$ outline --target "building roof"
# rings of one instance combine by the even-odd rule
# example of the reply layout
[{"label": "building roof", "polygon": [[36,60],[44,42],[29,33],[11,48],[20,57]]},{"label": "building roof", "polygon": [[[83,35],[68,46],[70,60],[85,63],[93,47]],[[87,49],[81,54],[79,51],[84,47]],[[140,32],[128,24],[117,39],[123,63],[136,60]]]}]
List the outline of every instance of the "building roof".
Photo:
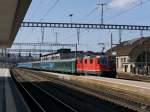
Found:
[{"label": "building roof", "polygon": [[76,51],[78,52],[74,51],[69,51],[71,52],[56,52],[43,55],[40,57],[44,57],[51,56],[57,54],[69,54],[74,53],[75,54],[76,53],[81,54],[85,52],[81,51]]},{"label": "building roof", "polygon": [[0,48],[4,48],[11,47],[12,44],[15,38],[21,24],[24,18],[27,11],[32,0],[0,0]]},{"label": "building roof", "polygon": [[73,54],[77,53],[78,56],[83,56],[81,57],[86,56],[91,56],[100,55],[104,53],[97,52],[87,51],[88,52],[80,51],[71,51],[71,49],[58,49],[56,52],[43,55],[40,57],[44,57],[51,56],[57,54],[63,54],[61,55],[68,54]]},{"label": "building roof", "polygon": [[110,49],[107,51],[106,52],[107,55],[112,55],[112,52],[116,52],[116,55],[119,56],[129,56],[133,49],[138,46],[141,45],[143,45],[147,43],[148,41],[150,46],[150,37],[140,37],[142,38],[137,38],[130,40],[122,42],[121,44],[116,46],[111,49]]}]

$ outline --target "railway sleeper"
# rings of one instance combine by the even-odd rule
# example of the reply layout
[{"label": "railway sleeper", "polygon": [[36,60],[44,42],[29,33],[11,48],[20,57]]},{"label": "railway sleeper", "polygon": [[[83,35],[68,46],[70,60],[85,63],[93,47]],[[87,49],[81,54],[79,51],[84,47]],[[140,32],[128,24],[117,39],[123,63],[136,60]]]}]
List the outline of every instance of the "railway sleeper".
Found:
[{"label": "railway sleeper", "polygon": [[[112,103],[118,104],[124,107],[128,107],[127,108],[135,110],[141,112],[148,112],[150,111],[150,107],[149,105],[142,102],[141,101],[141,100],[136,101],[132,98],[125,95],[123,98],[123,96],[124,94],[116,92],[118,91],[113,91],[109,89],[107,89],[104,87],[99,87],[102,88],[97,90],[99,91],[95,90],[97,91],[93,90],[92,88],[92,92],[94,91],[95,94],[94,95],[98,97],[107,101],[114,102]],[[78,83],[74,84],[80,86],[80,87],[77,88],[79,88],[83,88],[81,89],[89,90],[87,91],[91,94],[91,92],[88,91],[90,91],[91,91],[91,88],[83,86],[84,84],[79,85]],[[67,85],[64,83],[69,83],[63,80],[57,79],[54,80],[57,80],[62,81],[61,84],[63,81],[63,85]],[[37,73],[37,72],[25,70],[27,72],[29,72],[33,74]],[[73,84],[72,82],[69,84]],[[76,88],[78,87],[74,86],[76,87]],[[92,94],[93,95],[93,93]]]}]

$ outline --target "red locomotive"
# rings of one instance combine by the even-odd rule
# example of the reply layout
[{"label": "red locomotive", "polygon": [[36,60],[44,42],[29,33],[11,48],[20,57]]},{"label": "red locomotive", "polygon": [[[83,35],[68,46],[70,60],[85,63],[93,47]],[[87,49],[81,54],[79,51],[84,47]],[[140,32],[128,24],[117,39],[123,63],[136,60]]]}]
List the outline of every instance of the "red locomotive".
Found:
[{"label": "red locomotive", "polygon": [[90,74],[98,76],[111,77],[116,77],[116,68],[114,59],[111,57],[106,56],[102,55],[101,56],[97,56],[93,57],[88,56],[81,58],[79,58],[78,56],[77,61],[76,67],[77,73],[81,73],[86,74],[84,75]]}]

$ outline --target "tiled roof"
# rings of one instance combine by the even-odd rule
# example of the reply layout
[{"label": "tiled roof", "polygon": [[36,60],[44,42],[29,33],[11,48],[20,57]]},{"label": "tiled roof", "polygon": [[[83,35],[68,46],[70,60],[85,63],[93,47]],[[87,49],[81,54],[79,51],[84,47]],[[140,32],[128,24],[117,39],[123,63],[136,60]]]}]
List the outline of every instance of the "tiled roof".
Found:
[{"label": "tiled roof", "polygon": [[107,55],[111,55],[113,53],[111,52],[116,52],[117,54],[117,56],[128,56],[136,46],[141,45],[143,45],[147,42],[149,42],[150,45],[150,37],[140,37],[142,38],[138,38],[127,41],[122,42],[121,44],[116,46],[111,49],[110,49],[107,51],[106,52]]}]

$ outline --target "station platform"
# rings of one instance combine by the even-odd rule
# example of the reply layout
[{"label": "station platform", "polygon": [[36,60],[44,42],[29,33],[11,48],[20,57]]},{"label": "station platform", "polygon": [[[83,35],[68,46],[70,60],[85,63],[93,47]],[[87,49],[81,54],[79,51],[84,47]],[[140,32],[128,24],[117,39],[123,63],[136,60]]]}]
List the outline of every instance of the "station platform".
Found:
[{"label": "station platform", "polygon": [[30,110],[24,100],[22,96],[18,90],[12,79],[10,74],[9,69],[0,69],[0,112],[30,112]]}]

